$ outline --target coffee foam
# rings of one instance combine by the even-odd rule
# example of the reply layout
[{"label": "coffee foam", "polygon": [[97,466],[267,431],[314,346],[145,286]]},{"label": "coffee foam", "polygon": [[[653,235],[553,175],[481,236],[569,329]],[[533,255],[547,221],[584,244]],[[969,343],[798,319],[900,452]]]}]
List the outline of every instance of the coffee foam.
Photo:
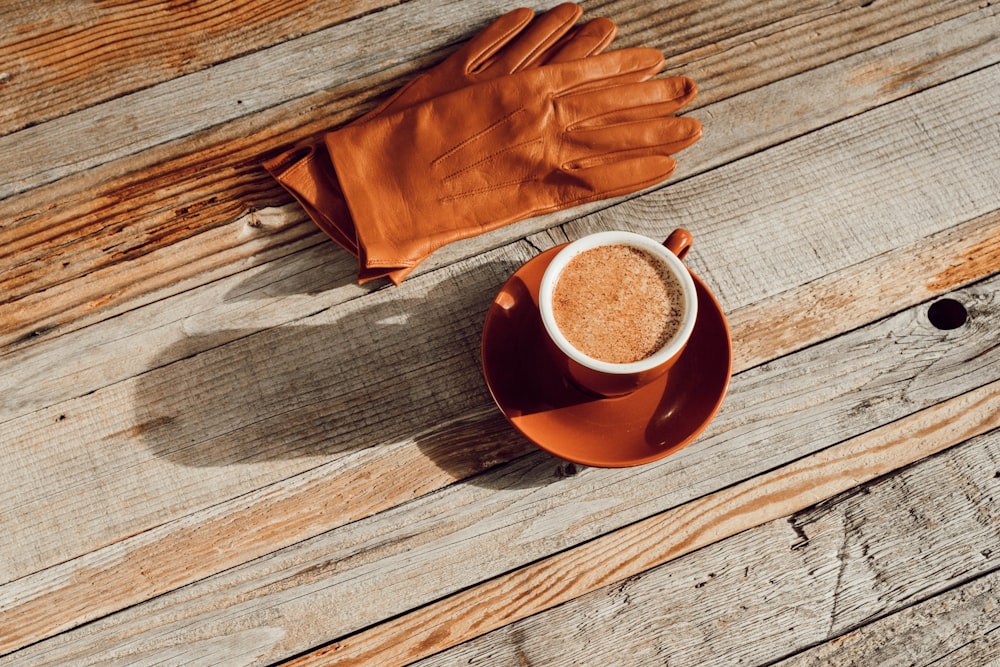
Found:
[{"label": "coffee foam", "polygon": [[559,274],[552,295],[553,316],[560,331],[572,346],[591,358],[613,363],[630,363],[647,358],[663,347],[677,333],[681,324],[684,299],[682,286],[664,262],[645,250],[622,244],[612,244],[585,250],[571,259]]}]

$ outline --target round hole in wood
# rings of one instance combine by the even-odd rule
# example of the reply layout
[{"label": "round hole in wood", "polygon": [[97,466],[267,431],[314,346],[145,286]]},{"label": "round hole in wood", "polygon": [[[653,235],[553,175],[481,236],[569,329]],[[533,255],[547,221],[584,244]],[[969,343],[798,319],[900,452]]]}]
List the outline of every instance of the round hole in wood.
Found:
[{"label": "round hole in wood", "polygon": [[930,305],[928,312],[928,317],[932,325],[941,330],[948,330],[960,327],[968,320],[968,313],[964,305],[952,298],[943,298]]}]

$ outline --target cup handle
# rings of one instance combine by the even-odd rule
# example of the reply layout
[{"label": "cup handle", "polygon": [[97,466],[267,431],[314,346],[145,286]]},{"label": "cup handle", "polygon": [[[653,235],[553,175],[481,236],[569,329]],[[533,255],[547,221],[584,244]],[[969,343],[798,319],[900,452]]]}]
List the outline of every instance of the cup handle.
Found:
[{"label": "cup handle", "polygon": [[683,261],[691,247],[693,238],[690,232],[682,228],[678,228],[672,232],[664,242],[664,246]]}]

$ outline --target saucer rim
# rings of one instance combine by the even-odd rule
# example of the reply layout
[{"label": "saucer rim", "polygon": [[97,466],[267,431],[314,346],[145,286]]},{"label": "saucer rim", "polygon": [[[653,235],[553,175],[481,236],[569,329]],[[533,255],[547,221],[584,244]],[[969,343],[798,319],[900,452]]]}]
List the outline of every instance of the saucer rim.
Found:
[{"label": "saucer rim", "polygon": [[[563,460],[590,467],[611,468],[631,467],[650,463],[675,453],[688,445],[701,435],[717,414],[727,394],[732,375],[733,355],[732,337],[728,321],[715,295],[693,270],[686,266],[695,284],[708,298],[710,308],[717,314],[722,325],[727,351],[725,379],[719,387],[710,410],[699,426],[683,439],[647,456],[628,458],[605,458],[597,459],[570,455],[550,443],[546,444],[524,430],[499,399],[494,389],[487,366],[487,336],[497,299],[513,279],[522,276],[529,265],[552,257],[569,243],[563,243],[540,253],[525,262],[503,283],[490,305],[483,323],[480,348],[481,366],[483,377],[494,403],[507,421],[522,436],[539,448]],[[607,398],[594,398],[595,402],[614,401],[628,401],[630,395]],[[703,304],[698,303],[698,318],[709,315],[704,312]],[[685,355],[686,348],[679,353]]]}]

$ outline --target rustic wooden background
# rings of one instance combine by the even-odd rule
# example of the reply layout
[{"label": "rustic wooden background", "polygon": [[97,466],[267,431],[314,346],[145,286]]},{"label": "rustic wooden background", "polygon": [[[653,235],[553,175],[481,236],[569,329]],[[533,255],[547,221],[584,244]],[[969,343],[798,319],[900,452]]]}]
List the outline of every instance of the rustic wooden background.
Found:
[{"label": "rustic wooden background", "polygon": [[[669,73],[693,77],[702,91],[688,111],[706,126],[666,188],[533,219],[442,249],[399,287],[354,283],[354,260],[323,236],[259,166],[262,156],[354,118],[513,5],[496,1],[252,2],[71,0],[0,5],[0,635],[0,665],[345,663],[447,665],[986,664],[1000,656],[1000,206],[1000,18],[990,1],[584,1],[585,17],[608,16],[621,27],[615,46],[650,45],[666,52]],[[597,229],[626,228],[660,238],[679,225],[696,236],[688,262],[718,296],[732,325],[736,371],[722,412],[696,444],[656,464],[625,470],[586,469],[557,460],[520,438],[494,408],[479,371],[478,346],[485,309],[508,274],[543,249]],[[969,320],[953,330],[932,325],[928,307],[945,296],[962,304]]]}]

